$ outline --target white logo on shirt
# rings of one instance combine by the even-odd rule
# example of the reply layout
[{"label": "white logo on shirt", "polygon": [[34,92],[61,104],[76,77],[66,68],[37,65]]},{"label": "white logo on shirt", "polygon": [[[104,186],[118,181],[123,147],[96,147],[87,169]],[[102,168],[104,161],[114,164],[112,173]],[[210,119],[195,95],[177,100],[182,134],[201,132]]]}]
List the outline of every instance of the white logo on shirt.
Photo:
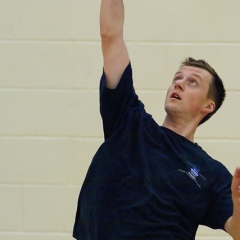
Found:
[{"label": "white logo on shirt", "polygon": [[201,188],[201,185],[198,183],[197,178],[200,177],[205,180],[207,179],[202,175],[200,174],[200,170],[196,167],[190,163],[188,161],[187,163],[191,166],[190,171],[186,171],[179,169],[177,170],[186,174],[196,183],[199,188]]}]

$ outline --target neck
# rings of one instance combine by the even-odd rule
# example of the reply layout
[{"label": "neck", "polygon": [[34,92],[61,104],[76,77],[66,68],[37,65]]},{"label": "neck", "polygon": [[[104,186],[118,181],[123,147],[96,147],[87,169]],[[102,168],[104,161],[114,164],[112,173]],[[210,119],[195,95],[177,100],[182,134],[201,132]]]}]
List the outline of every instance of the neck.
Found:
[{"label": "neck", "polygon": [[163,126],[169,129],[186,138],[190,141],[194,142],[194,135],[198,125],[195,121],[184,121],[180,118],[172,118],[171,116],[167,115],[165,118],[165,119],[162,126]]}]

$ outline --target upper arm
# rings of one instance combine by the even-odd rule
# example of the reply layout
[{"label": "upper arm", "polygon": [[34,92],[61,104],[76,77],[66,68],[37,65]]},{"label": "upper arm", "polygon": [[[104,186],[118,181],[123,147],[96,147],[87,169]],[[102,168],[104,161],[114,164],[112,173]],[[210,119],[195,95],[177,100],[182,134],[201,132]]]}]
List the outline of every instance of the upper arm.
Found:
[{"label": "upper arm", "polygon": [[224,227],[225,231],[229,234],[232,235],[231,227],[231,223],[232,217],[228,218],[228,219],[225,224]]},{"label": "upper arm", "polygon": [[119,37],[103,38],[102,39],[102,49],[104,64],[104,70],[106,77],[106,83],[107,87],[113,89],[117,86],[126,67],[129,63],[129,57],[127,48],[122,36],[117,36]]}]

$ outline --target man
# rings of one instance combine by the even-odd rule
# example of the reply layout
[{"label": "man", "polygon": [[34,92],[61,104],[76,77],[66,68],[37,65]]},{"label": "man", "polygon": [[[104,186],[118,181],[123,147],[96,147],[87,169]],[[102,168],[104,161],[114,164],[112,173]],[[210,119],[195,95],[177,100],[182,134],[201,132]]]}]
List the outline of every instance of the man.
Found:
[{"label": "man", "polygon": [[123,37],[124,8],[122,0],[101,0],[100,24],[104,62],[104,71],[100,86],[100,108],[103,121],[105,141],[95,155],[93,159],[80,193],[73,235],[77,240],[151,240],[167,239],[176,240],[183,240],[194,239],[198,226],[202,224],[215,229],[219,228],[225,230],[236,240],[240,239],[240,168],[237,168],[233,178],[226,168],[219,162],[213,159],[198,146],[194,142],[194,134],[198,126],[206,120],[220,107],[225,96],[225,91],[221,80],[216,73],[206,62],[201,60],[187,59],[176,73],[167,94],[165,102],[165,109],[167,114],[162,126],[159,126],[145,110],[143,105],[135,93],[132,80],[132,71],[127,49]]}]

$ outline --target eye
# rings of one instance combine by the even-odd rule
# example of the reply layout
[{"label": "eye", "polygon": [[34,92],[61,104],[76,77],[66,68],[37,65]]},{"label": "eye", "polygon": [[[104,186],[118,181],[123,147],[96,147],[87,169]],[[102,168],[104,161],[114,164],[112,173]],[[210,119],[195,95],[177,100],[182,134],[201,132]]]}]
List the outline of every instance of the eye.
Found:
[{"label": "eye", "polygon": [[190,79],[188,82],[188,84],[192,86],[196,86],[197,84],[196,80]]},{"label": "eye", "polygon": [[173,82],[175,82],[181,80],[181,78],[179,77],[175,77],[173,80]]}]

